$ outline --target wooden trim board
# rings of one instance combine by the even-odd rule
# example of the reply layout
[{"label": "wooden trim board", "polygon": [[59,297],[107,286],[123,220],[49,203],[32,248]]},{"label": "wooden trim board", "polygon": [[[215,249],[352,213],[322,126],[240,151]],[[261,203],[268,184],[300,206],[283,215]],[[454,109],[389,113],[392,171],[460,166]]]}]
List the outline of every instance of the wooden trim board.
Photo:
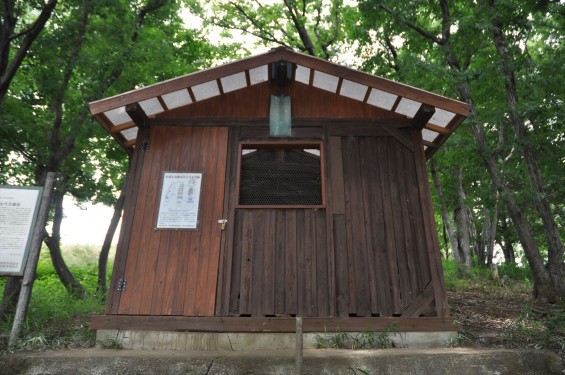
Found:
[{"label": "wooden trim board", "polygon": [[[106,315],[94,315],[91,319],[91,329],[100,329],[141,330],[168,331],[214,332],[296,332],[296,321],[294,317],[266,317],[262,318],[250,317],[198,317],[164,316]],[[397,332],[426,332],[459,331],[460,327],[455,324],[455,319],[448,317],[423,317],[413,318],[391,317],[384,318],[376,317],[333,317],[329,318],[303,318],[303,332],[334,332],[339,329],[341,331],[382,331],[394,327]]]}]

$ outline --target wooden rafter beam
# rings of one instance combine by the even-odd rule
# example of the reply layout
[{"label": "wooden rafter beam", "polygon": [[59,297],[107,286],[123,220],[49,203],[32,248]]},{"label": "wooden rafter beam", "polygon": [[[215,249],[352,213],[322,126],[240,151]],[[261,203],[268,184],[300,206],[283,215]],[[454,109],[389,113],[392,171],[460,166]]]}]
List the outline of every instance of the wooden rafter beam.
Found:
[{"label": "wooden rafter beam", "polygon": [[138,102],[126,105],[125,109],[126,113],[130,116],[135,124],[140,128],[144,128],[149,126],[149,119],[142,108]]},{"label": "wooden rafter beam", "polygon": [[435,113],[435,107],[424,103],[420,107],[411,121],[412,128],[415,130],[421,131],[426,125]]}]

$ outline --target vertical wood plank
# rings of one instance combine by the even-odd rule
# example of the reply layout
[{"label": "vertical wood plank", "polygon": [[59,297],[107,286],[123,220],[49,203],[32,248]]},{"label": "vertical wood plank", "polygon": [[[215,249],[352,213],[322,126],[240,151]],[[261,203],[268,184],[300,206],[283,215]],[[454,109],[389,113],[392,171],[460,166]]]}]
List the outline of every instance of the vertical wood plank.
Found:
[{"label": "vertical wood plank", "polygon": [[376,143],[374,137],[364,137],[359,140],[360,154],[361,184],[359,186],[359,190],[362,196],[362,202],[365,212],[365,216],[364,225],[366,229],[365,233],[366,239],[365,241],[366,245],[365,249],[367,258],[368,279],[367,282],[369,286],[369,294],[367,297],[370,301],[370,315],[379,313],[378,300],[378,274],[376,266],[376,250],[377,244],[373,242],[373,233],[376,230],[382,230],[382,228],[373,229],[373,225],[380,215],[380,213],[376,208],[376,203],[372,191],[379,188],[375,183],[374,179],[375,163],[375,159],[372,151],[376,150]]},{"label": "vertical wood plank", "polygon": [[297,264],[296,268],[297,280],[297,315],[301,317],[307,316],[308,312],[307,306],[308,302],[306,296],[307,280],[307,276],[305,271],[307,259],[306,261],[305,230],[305,215],[304,210],[296,210],[296,239],[297,237],[296,246],[296,250]]},{"label": "vertical wood plank", "polygon": [[[326,202],[325,217],[326,226],[325,230],[326,234],[327,271],[328,285],[328,316],[337,316],[337,305],[336,288],[335,284],[336,280],[335,259],[335,246],[333,234],[333,217],[334,195],[333,189],[330,182],[333,181],[333,165],[330,159],[330,155],[332,151],[328,135],[328,127],[324,127],[324,150],[322,164],[325,168],[324,181],[325,186]],[[335,174],[343,174],[342,170],[337,170]]]},{"label": "vertical wood plank", "polygon": [[238,209],[235,213],[235,217],[233,225],[235,226],[234,231],[234,236],[233,255],[231,267],[229,298],[228,316],[237,316],[240,314],[241,282],[241,277],[242,263],[244,260],[242,255],[243,251],[243,246],[242,248],[244,234],[243,225],[244,218],[245,213]]},{"label": "vertical wood plank", "polygon": [[316,240],[315,248],[316,262],[313,264],[316,269],[316,282],[314,286],[316,293],[316,300],[315,300],[317,311],[315,316],[322,317],[330,316],[329,301],[330,292],[328,274],[328,248],[326,240],[326,232],[327,228],[326,221],[326,214],[322,209],[317,211],[314,211]]},{"label": "vertical wood plank", "polygon": [[353,151],[351,145],[354,141],[354,137],[350,137],[342,139],[342,146],[344,171],[345,223],[345,232],[348,270],[349,290],[349,303],[348,314],[354,315],[357,314],[357,293],[355,289],[357,278],[355,267],[355,254],[353,240],[353,233],[352,214],[356,214],[352,205],[352,184],[356,184],[353,180],[354,176],[354,168],[350,169]]},{"label": "vertical wood plank", "polygon": [[265,243],[263,247],[264,251],[263,268],[263,279],[261,283],[262,287],[262,306],[260,316],[273,316],[275,312],[275,287],[276,265],[276,236],[277,230],[274,210],[266,210],[265,215]]},{"label": "vertical wood plank", "polygon": [[388,265],[387,244],[387,237],[385,221],[385,214],[383,198],[383,186],[385,185],[381,179],[381,175],[383,167],[383,163],[379,158],[379,148],[384,146],[386,138],[368,138],[369,142],[366,147],[368,160],[374,160],[378,161],[368,172],[368,178],[371,182],[370,197],[370,202],[371,222],[369,226],[374,255],[373,259],[375,272],[374,282],[376,283],[377,291],[378,311],[375,312],[381,317],[387,317],[392,315],[392,298],[390,280],[390,270]]},{"label": "vertical wood plank", "polygon": [[285,308],[286,292],[286,252],[289,251],[286,241],[286,233],[287,229],[286,222],[286,210],[276,210],[275,213],[276,216],[275,221],[275,265],[274,269],[275,273],[274,284],[275,282],[274,297],[274,314],[286,314]]},{"label": "vertical wood plank", "polygon": [[438,316],[445,316],[449,315],[449,308],[445,294],[445,287],[439,248],[439,242],[437,236],[437,231],[433,214],[433,207],[431,197],[431,191],[428,178],[425,158],[421,133],[413,131],[412,136],[414,147],[415,160],[419,184],[418,184],[422,206],[424,224],[427,242],[432,282],[434,287],[435,305],[436,312]]},{"label": "vertical wood plank", "polygon": [[315,245],[316,239],[315,222],[315,218],[312,210],[304,210],[304,267],[303,271],[304,275],[305,288],[298,290],[303,290],[305,294],[306,314],[301,316],[316,316],[316,290],[317,286],[316,263],[316,256]]},{"label": "vertical wood plank", "polygon": [[[216,192],[215,187],[218,179],[218,175],[214,170],[216,156],[219,151],[218,146],[213,139],[200,145],[206,144],[207,151],[202,150],[200,168],[203,172],[202,187],[201,193],[200,226],[201,237],[199,245],[196,289],[195,308],[195,316],[205,316],[207,312],[205,306],[207,307],[209,298],[207,284],[208,273],[212,263],[211,254],[212,238],[214,234],[219,235],[219,227],[217,224],[217,216],[213,211]],[[207,133],[209,128],[203,130]],[[211,133],[206,136],[210,137]]]},{"label": "vertical wood plank", "polygon": [[266,245],[267,229],[265,225],[269,211],[264,209],[254,210],[252,226],[253,225],[252,257],[251,296],[251,312],[252,316],[262,316],[262,309],[264,274],[264,264],[263,260],[265,256],[264,252]]},{"label": "vertical wood plank", "polygon": [[285,310],[288,314],[295,315],[298,313],[298,298],[297,294],[298,286],[298,281],[297,277],[298,273],[298,268],[297,248],[298,244],[297,235],[297,228],[298,224],[297,219],[297,214],[296,210],[288,210],[286,217],[286,259],[285,282],[286,287],[285,300]]},{"label": "vertical wood plank", "polygon": [[226,174],[226,163],[228,135],[228,128],[216,128],[208,129],[208,133],[212,133],[211,139],[215,140],[217,144],[217,150],[215,163],[211,163],[211,169],[205,172],[209,174],[215,173],[216,179],[215,185],[211,186],[214,192],[213,214],[210,224],[212,233],[211,236],[211,244],[209,248],[209,258],[210,262],[206,278],[206,294],[207,302],[204,309],[205,316],[213,316],[215,310],[216,294],[218,279],[221,230],[217,220],[222,219],[224,191]]},{"label": "vertical wood plank", "polygon": [[417,222],[414,218],[412,201],[415,199],[413,195],[414,191],[411,185],[412,176],[414,172],[412,160],[413,160],[413,151],[407,149],[399,145],[399,158],[403,165],[403,183],[405,194],[405,199],[403,203],[403,216],[405,228],[405,233],[407,240],[406,254],[408,259],[408,264],[412,294],[413,299],[420,294],[425,286],[420,283],[420,266],[418,250],[418,244],[416,228]]},{"label": "vertical wood plank", "polygon": [[349,315],[350,295],[349,290],[349,268],[346,233],[345,215],[333,215],[333,221],[335,250],[336,270],[336,291],[337,313],[338,316],[345,317]]},{"label": "vertical wood plank", "polygon": [[400,264],[402,265],[401,270],[401,285],[404,287],[402,296],[403,310],[412,304],[413,300],[418,294],[416,272],[414,264],[414,257],[411,253],[413,246],[411,231],[412,224],[409,219],[408,202],[408,188],[406,185],[406,166],[404,162],[404,152],[410,152],[406,148],[396,141],[391,141],[395,149],[394,153],[398,172],[397,175],[397,188],[400,193],[399,198],[398,212],[401,220],[403,240],[399,252],[403,260]]},{"label": "vertical wood plank", "polygon": [[[397,263],[400,286],[401,299],[400,312],[409,305],[410,295],[410,288],[409,277],[406,265],[407,262],[405,249],[406,247],[404,230],[405,231],[402,215],[402,196],[401,187],[399,183],[399,175],[402,173],[396,153],[397,147],[397,142],[394,138],[389,138],[387,144],[387,153],[389,156],[388,160],[390,195],[392,204],[395,209],[393,211],[393,217],[396,251],[398,259]],[[399,313],[397,310],[395,313]]]},{"label": "vertical wood plank", "polygon": [[240,282],[240,286],[239,315],[251,315],[251,292],[252,270],[254,234],[253,227],[253,214],[247,210],[242,216],[242,232],[241,251],[242,257],[241,261]]},{"label": "vertical wood plank", "polygon": [[227,161],[226,178],[224,200],[224,211],[223,215],[228,221],[227,227],[223,234],[221,241],[220,254],[220,273],[218,279],[218,289],[216,315],[221,316],[229,316],[230,307],[233,263],[235,235],[235,223],[236,184],[238,152],[238,139],[239,127],[230,127],[228,133]]},{"label": "vertical wood plank", "polygon": [[394,314],[400,314],[401,310],[400,301],[400,286],[398,278],[398,272],[396,246],[394,231],[394,221],[389,181],[391,172],[388,167],[388,157],[387,150],[388,136],[380,141],[379,153],[380,179],[382,183],[382,196],[384,215],[386,246],[386,250],[389,278],[389,284],[391,292],[391,309]]},{"label": "vertical wood plank", "polygon": [[[198,280],[199,256],[200,244],[202,237],[202,230],[186,232],[183,238],[185,241],[184,261],[186,266],[183,270],[181,279],[184,285],[183,288],[184,292],[182,310],[185,316],[196,316],[196,291]],[[194,128],[190,134],[190,167],[197,172],[200,168],[202,157],[202,151],[200,147],[201,143],[201,133]],[[202,198],[200,203],[202,205]]]},{"label": "vertical wood plank", "polygon": [[416,238],[414,251],[417,260],[417,264],[419,281],[419,287],[422,291],[431,282],[430,270],[427,250],[425,230],[423,219],[422,206],[420,200],[416,167],[414,153],[406,155],[407,162],[409,173],[407,174],[410,199],[410,219],[413,224],[415,240]]},{"label": "vertical wood plank", "polygon": [[136,209],[142,174],[145,154],[142,150],[142,145],[149,137],[149,128],[139,129],[136,146],[127,175],[126,186],[126,199],[124,208],[123,221],[120,231],[109,293],[105,310],[106,314],[117,314],[119,310],[121,292],[117,291],[117,286],[120,278],[124,276],[126,268],[131,240],[133,223],[136,216]]}]

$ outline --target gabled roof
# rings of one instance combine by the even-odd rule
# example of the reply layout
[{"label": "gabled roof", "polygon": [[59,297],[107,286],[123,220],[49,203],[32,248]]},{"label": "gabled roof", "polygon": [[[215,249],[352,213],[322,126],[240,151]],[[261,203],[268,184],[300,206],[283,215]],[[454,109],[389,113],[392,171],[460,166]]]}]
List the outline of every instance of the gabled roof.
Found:
[{"label": "gabled roof", "polygon": [[284,60],[297,65],[293,78],[297,82],[365,103],[404,116],[409,119],[420,116],[419,109],[433,107],[431,118],[424,116],[422,134],[427,156],[430,157],[464,119],[468,113],[467,104],[407,85],[369,74],[284,48],[280,47],[269,52],[179,77],[90,103],[91,113],[118,142],[126,148],[134,147],[137,135],[138,127],[126,111],[126,106],[137,103],[149,118],[156,115],[162,115],[171,110],[261,83],[269,80],[269,64]]}]

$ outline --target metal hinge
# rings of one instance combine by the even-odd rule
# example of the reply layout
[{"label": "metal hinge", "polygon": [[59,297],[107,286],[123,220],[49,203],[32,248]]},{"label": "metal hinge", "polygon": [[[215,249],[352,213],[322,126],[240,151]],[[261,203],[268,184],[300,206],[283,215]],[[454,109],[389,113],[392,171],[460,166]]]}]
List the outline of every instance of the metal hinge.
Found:
[{"label": "metal hinge", "polygon": [[123,278],[120,278],[118,282],[117,289],[118,292],[122,292],[125,291],[127,283],[127,279]]},{"label": "metal hinge", "polygon": [[145,152],[149,150],[149,142],[147,141],[145,141],[142,143],[141,150]]}]

